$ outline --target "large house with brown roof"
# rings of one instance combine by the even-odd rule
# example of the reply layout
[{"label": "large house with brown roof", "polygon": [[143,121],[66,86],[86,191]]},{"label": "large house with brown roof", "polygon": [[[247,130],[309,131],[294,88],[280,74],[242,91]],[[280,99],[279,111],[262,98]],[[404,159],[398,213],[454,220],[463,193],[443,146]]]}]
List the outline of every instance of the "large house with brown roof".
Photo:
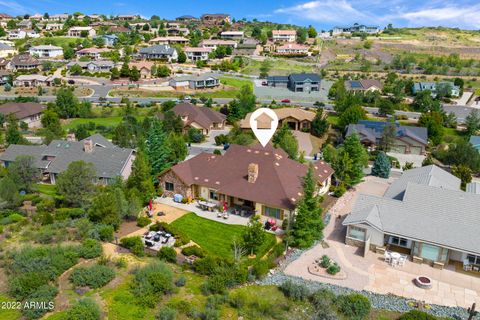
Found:
[{"label": "large house with brown roof", "polygon": [[[290,159],[282,149],[276,149],[269,145],[264,148],[259,145],[251,147],[252,146],[231,145],[224,155],[215,155],[207,153],[202,153],[191,159],[176,165],[159,176],[159,182],[166,196],[173,196],[179,194],[186,198],[203,198],[213,203],[222,204],[226,203],[229,208],[237,206],[249,208],[249,212],[281,220],[294,214],[294,211],[298,201],[302,196],[302,179],[307,172],[309,166]],[[329,189],[333,170],[327,163],[320,161],[314,164],[314,175],[317,182],[317,194],[325,194]]]},{"label": "large house with brown roof", "polygon": [[223,114],[206,107],[201,107],[186,103],[177,104],[172,110],[172,111],[180,117],[183,123],[184,129],[186,132],[190,128],[195,128],[200,130],[203,134],[208,135],[211,130],[219,130],[224,129],[226,120],[226,116]]},{"label": "large house with brown roof", "polygon": [[[315,113],[313,112],[297,108],[281,108],[279,109],[273,109],[277,116],[279,120],[279,128],[285,123],[293,130],[306,131],[310,131],[311,127],[311,123],[315,117]],[[248,113],[244,119],[240,121],[240,127],[243,129],[250,129],[250,118],[252,113]]]},{"label": "large house with brown roof", "polygon": [[382,91],[383,87],[382,83],[378,80],[374,79],[362,79],[358,80],[348,80],[344,82],[344,83],[346,90],[356,92],[360,91],[364,92],[369,91]]},{"label": "large house with brown roof", "polygon": [[41,116],[46,106],[38,103],[29,102],[21,103],[11,102],[0,105],[0,114],[2,114],[6,117],[12,115],[20,122],[25,122],[29,128],[36,128],[41,127]]}]

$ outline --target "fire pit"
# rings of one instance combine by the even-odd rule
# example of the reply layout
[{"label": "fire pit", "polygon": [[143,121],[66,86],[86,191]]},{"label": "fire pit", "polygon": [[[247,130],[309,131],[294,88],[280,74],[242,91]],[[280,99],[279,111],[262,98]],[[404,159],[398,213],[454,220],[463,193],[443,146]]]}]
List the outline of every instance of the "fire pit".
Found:
[{"label": "fire pit", "polygon": [[432,280],[428,277],[424,276],[420,276],[416,278],[415,279],[415,284],[419,287],[423,289],[430,289],[432,286]]}]

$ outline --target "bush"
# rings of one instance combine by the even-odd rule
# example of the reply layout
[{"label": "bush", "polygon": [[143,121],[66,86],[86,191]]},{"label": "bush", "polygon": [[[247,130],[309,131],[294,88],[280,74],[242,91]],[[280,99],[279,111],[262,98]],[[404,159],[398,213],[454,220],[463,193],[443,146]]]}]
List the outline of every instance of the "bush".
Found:
[{"label": "bush", "polygon": [[268,273],[270,269],[270,262],[267,260],[258,260],[253,266],[253,276],[254,274],[257,279],[260,279],[266,276]]},{"label": "bush", "polygon": [[216,148],[213,152],[214,155],[221,155],[221,151],[217,149]]},{"label": "bush", "polygon": [[340,267],[337,263],[334,263],[330,265],[327,269],[327,273],[333,275],[338,274],[336,273],[340,272],[341,268]]},{"label": "bush", "polygon": [[100,242],[94,239],[87,239],[83,241],[79,251],[80,256],[86,259],[90,259],[98,257],[102,255],[103,251],[103,250],[102,246]]},{"label": "bush", "polygon": [[48,308],[43,308],[23,309],[23,315],[28,319],[37,319],[43,316],[48,310],[49,303],[53,301],[58,292],[57,288],[50,285],[43,285],[35,290],[32,294],[28,296],[27,301],[35,302],[39,303],[43,303]]},{"label": "bush", "polygon": [[95,224],[92,229],[89,230],[88,234],[89,238],[90,238],[103,241],[111,241],[113,240],[114,228],[113,226],[104,224]]},{"label": "bush", "polygon": [[134,272],[134,277],[131,286],[131,292],[138,299],[138,303],[144,306],[152,308],[155,306],[164,294],[168,294],[172,292],[174,288],[173,281],[173,272],[167,265],[161,262],[153,262],[142,268],[136,269]]},{"label": "bush", "polygon": [[286,281],[280,286],[280,290],[282,291],[285,296],[293,300],[299,301],[303,301],[307,299],[309,295],[309,293],[307,287],[303,285],[296,284],[290,281]]},{"label": "bush", "polygon": [[151,223],[151,220],[147,217],[141,216],[143,217],[138,217],[137,220],[137,226],[139,227],[143,227],[141,228],[145,227]]},{"label": "bush", "polygon": [[175,282],[175,284],[177,287],[181,287],[185,286],[186,282],[186,278],[183,276],[179,277]]},{"label": "bush", "polygon": [[84,299],[77,302],[71,309],[67,311],[66,315],[65,320],[76,320],[80,319],[85,320],[101,320],[101,312],[99,306],[91,299]]},{"label": "bush", "polygon": [[163,260],[167,262],[175,263],[177,255],[176,250],[170,247],[163,247],[158,251],[157,256],[160,260]]},{"label": "bush", "polygon": [[323,255],[321,258],[321,262],[320,263],[321,267],[326,268],[328,268],[330,265],[331,264],[331,260],[327,255]]},{"label": "bush", "polygon": [[310,300],[314,307],[318,310],[327,307],[331,306],[333,304],[332,302],[336,299],[335,294],[331,291],[327,289],[320,289],[311,295]]},{"label": "bush", "polygon": [[399,320],[435,320],[438,319],[434,316],[422,311],[416,310],[412,310],[400,316]]},{"label": "bush", "polygon": [[342,196],[346,191],[346,188],[344,184],[342,183],[341,182],[338,186],[334,187],[333,193],[334,191],[334,196],[338,198]]},{"label": "bush", "polygon": [[144,245],[140,237],[138,236],[134,236],[130,237],[126,237],[121,239],[120,241],[120,245],[128,249],[135,255],[139,256],[143,256],[145,253],[144,249]]},{"label": "bush", "polygon": [[90,267],[79,267],[73,270],[69,277],[70,282],[77,287],[88,287],[93,289],[100,288],[104,286],[110,282],[115,276],[115,272],[110,268],[106,266],[102,265],[94,265]]},{"label": "bush", "polygon": [[221,135],[217,135],[214,139],[215,139],[215,144],[218,146],[223,145],[227,143],[229,143],[229,139],[227,135],[223,134],[219,134]]},{"label": "bush", "polygon": [[203,258],[205,255],[204,251],[199,246],[193,245],[194,246],[189,246],[182,249],[182,251],[181,251],[183,255],[188,256],[194,255],[200,258]]},{"label": "bush", "polygon": [[161,307],[161,308],[156,316],[155,320],[174,320],[176,317],[176,310],[173,309],[169,307]]},{"label": "bush", "polygon": [[344,315],[350,319],[357,320],[365,319],[368,315],[370,311],[371,307],[370,302],[368,298],[360,294],[356,293],[351,293],[353,294],[339,296],[336,300],[336,304],[340,312]]},{"label": "bush", "polygon": [[59,209],[55,209],[54,216],[56,220],[77,219],[81,218],[85,215],[85,211],[83,209],[79,208],[57,208]]}]

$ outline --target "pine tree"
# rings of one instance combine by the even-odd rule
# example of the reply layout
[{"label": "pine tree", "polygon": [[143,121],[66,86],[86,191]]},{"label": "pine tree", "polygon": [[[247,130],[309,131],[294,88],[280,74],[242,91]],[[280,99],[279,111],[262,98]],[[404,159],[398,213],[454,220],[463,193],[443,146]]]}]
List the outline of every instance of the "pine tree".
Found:
[{"label": "pine tree", "polygon": [[132,165],[132,172],[127,181],[127,187],[131,189],[135,188],[142,196],[142,201],[147,202],[152,196],[155,192],[153,181],[151,174],[152,170],[151,168],[144,150],[140,148],[137,153],[134,161]]},{"label": "pine tree", "polygon": [[146,140],[146,152],[152,169],[151,174],[155,177],[163,171],[173,165],[172,155],[172,151],[168,142],[166,133],[165,133],[161,124],[158,120],[153,120],[150,128],[147,133]]},{"label": "pine tree", "polygon": [[390,169],[391,167],[390,162],[388,158],[384,152],[382,151],[381,153],[380,151],[376,158],[372,169],[372,175],[377,176],[383,178],[388,178],[390,174]]}]

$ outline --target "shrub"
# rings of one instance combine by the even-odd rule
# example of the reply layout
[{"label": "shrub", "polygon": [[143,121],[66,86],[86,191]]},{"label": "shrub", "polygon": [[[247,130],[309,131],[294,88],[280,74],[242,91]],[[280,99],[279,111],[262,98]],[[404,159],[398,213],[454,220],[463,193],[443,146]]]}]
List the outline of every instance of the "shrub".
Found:
[{"label": "shrub", "polygon": [[158,258],[167,262],[171,262],[175,264],[177,255],[176,250],[170,247],[163,247],[158,251],[157,256]]},{"label": "shrub", "polygon": [[181,251],[183,255],[188,256],[194,255],[200,258],[203,258],[205,255],[204,251],[199,246],[193,245],[194,246],[189,246],[182,249],[182,251]]},{"label": "shrub", "polygon": [[85,215],[85,211],[83,209],[79,208],[59,208],[54,210],[54,216],[56,220],[77,219],[82,217]]},{"label": "shrub", "polygon": [[66,315],[65,320],[76,320],[80,319],[85,320],[100,320],[101,316],[101,312],[99,306],[91,299],[84,299],[77,302],[71,309],[67,311]]},{"label": "shrub", "polygon": [[416,310],[412,310],[400,316],[399,320],[435,320],[438,319],[434,316],[422,311]]},{"label": "shrub", "polygon": [[[32,294],[28,296],[27,301],[31,302],[42,303],[48,307],[49,305],[54,299],[58,292],[57,288],[50,285],[43,285],[35,290]],[[43,316],[48,310],[47,308],[35,308],[31,309],[25,308],[23,311],[23,315],[28,319],[37,319]]]},{"label": "shrub", "polygon": [[368,298],[360,294],[356,293],[351,293],[353,294],[339,296],[336,300],[336,304],[340,312],[344,315],[350,319],[357,320],[365,319],[369,313],[371,308],[370,302]]},{"label": "shrub", "polygon": [[104,224],[95,224],[92,229],[89,230],[88,235],[90,238],[103,241],[111,241],[113,240],[114,228],[113,226]]},{"label": "shrub", "polygon": [[136,269],[134,272],[134,277],[131,286],[131,291],[134,296],[138,298],[138,303],[148,307],[153,308],[160,299],[162,294],[168,294],[172,292],[174,287],[173,284],[173,272],[166,264],[159,262],[154,262],[142,268]]},{"label": "shrub", "polygon": [[70,282],[77,287],[88,287],[93,289],[102,287],[109,283],[115,276],[115,272],[110,268],[106,266],[102,265],[94,265],[90,267],[80,267],[73,270],[69,277]]},{"label": "shrub", "polygon": [[138,236],[133,236],[131,237],[126,237],[121,239],[120,242],[121,246],[122,246],[128,249],[135,255],[139,256],[143,256],[145,253],[144,249],[144,245],[140,237]]},{"label": "shrub", "polygon": [[179,277],[175,282],[175,284],[177,287],[181,287],[185,286],[186,282],[186,278],[183,276]]},{"label": "shrub", "polygon": [[254,274],[257,279],[260,279],[267,275],[270,269],[270,262],[267,260],[258,260],[253,266],[253,276]]},{"label": "shrub", "polygon": [[339,273],[341,268],[340,267],[337,263],[334,263],[330,265],[327,269],[327,273],[332,274],[330,275],[334,275],[338,273],[338,271]]},{"label": "shrub", "polygon": [[285,296],[293,300],[299,301],[303,301],[307,299],[309,294],[307,289],[306,286],[302,285],[296,284],[290,281],[286,281],[280,286],[280,290],[282,291]]},{"label": "shrub", "polygon": [[342,196],[346,191],[346,188],[344,184],[342,183],[339,184],[339,185],[335,187],[333,193],[334,191],[334,196],[338,198]]},{"label": "shrub", "polygon": [[138,217],[137,220],[137,226],[140,227],[145,227],[151,223],[151,220],[147,217],[141,216],[143,217]]},{"label": "shrub", "polygon": [[313,305],[317,310],[322,309],[331,305],[332,305],[335,298],[335,294],[331,291],[327,289],[320,289],[311,295],[310,300]]},{"label": "shrub", "polygon": [[221,155],[221,151],[217,149],[216,148],[213,152],[214,155]]},{"label": "shrub", "polygon": [[215,144],[218,146],[228,143],[229,143],[229,139],[227,135],[223,134],[219,134],[221,135],[217,135],[214,139],[215,139]]},{"label": "shrub", "polygon": [[323,255],[321,258],[321,262],[320,263],[321,267],[326,268],[328,268],[330,265],[331,264],[331,260],[327,255]]},{"label": "shrub", "polygon": [[156,316],[156,320],[174,320],[176,317],[176,310],[173,309],[169,307],[161,307],[161,308]]},{"label": "shrub", "polygon": [[86,259],[90,259],[98,257],[102,255],[103,251],[103,250],[102,246],[100,242],[94,239],[87,239],[83,241],[79,251],[80,256]]}]

